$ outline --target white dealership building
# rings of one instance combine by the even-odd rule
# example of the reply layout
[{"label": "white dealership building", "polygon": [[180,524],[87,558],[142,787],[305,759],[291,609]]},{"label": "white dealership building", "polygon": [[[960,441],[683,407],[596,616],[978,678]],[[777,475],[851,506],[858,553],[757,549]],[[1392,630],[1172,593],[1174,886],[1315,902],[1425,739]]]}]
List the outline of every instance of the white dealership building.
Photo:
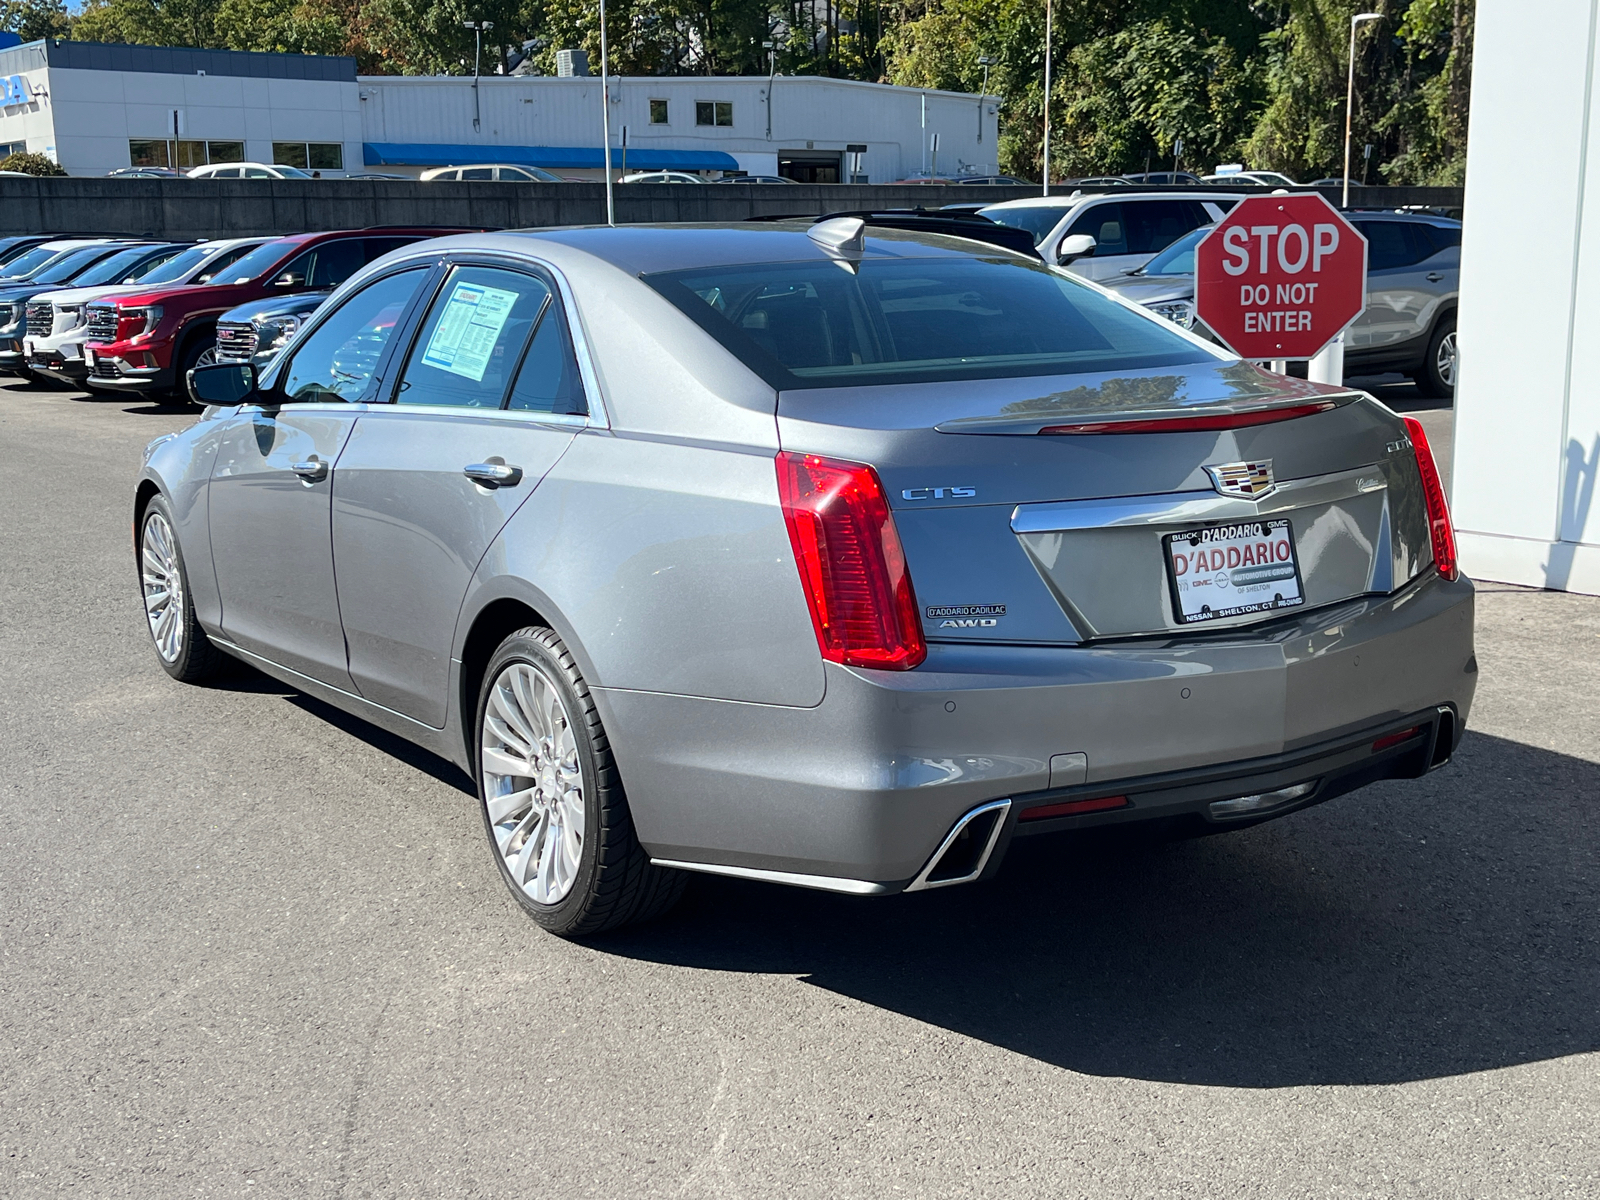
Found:
[{"label": "white dealership building", "polygon": [[[278,162],[335,176],[371,171],[413,176],[432,166],[517,162],[551,169],[569,177],[599,177],[603,166],[601,80],[592,76],[358,77],[353,58],[36,41],[0,50],[0,149],[43,152],[73,175],[94,176],[131,166],[158,165],[183,169],[209,162]],[[888,182],[922,173],[950,176],[992,174],[997,170],[997,98],[824,78],[823,77],[624,77],[611,80],[610,118],[614,169],[621,169],[625,144],[628,171],[663,169],[778,175],[808,182]]]}]

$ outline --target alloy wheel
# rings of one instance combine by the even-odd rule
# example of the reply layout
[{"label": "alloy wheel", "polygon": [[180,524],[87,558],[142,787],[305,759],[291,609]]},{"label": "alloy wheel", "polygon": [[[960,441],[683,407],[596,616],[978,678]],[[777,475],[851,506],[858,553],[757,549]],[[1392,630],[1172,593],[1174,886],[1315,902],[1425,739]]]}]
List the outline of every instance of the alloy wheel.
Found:
[{"label": "alloy wheel", "polygon": [[141,573],[144,599],[150,630],[158,653],[167,664],[176,662],[183,650],[183,579],[171,526],[161,512],[150,512],[145,519],[141,541]]},{"label": "alloy wheel", "polygon": [[487,816],[501,860],[512,880],[537,904],[557,904],[571,892],[581,861],[586,820],[583,766],[568,710],[556,685],[538,666],[516,661],[503,668],[491,689],[483,720],[480,759]]},{"label": "alloy wheel", "polygon": [[1449,388],[1454,389],[1456,381],[1457,349],[1457,332],[1452,330],[1441,338],[1436,354],[1435,365],[1439,379]]}]

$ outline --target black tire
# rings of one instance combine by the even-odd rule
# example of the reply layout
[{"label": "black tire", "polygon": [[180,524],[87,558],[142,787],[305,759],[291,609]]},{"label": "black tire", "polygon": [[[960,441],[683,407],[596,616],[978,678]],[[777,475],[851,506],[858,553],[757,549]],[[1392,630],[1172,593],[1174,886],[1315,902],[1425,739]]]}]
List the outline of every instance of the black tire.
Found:
[{"label": "black tire", "polygon": [[[1418,392],[1423,396],[1431,398],[1448,398],[1453,396],[1455,381],[1455,352],[1456,316],[1452,313],[1442,318],[1435,327],[1429,341],[1422,367],[1415,376]],[[1448,338],[1449,354],[1444,353]],[[1443,358],[1448,358],[1448,376],[1446,365]]]},{"label": "black tire", "polygon": [[215,348],[216,342],[214,329],[193,335],[182,347],[178,357],[171,397],[181,403],[200,404],[191,394],[188,377],[205,353]]},{"label": "black tire", "polygon": [[180,682],[197,684],[216,676],[228,662],[228,656],[214,645],[196,620],[186,567],[175,533],[175,525],[170,508],[164,497],[158,494],[152,497],[140,514],[136,529],[136,567],[139,573],[142,597],[146,595],[146,538],[151,535],[152,517],[160,518],[171,537],[171,556],[180,582],[181,594],[174,618],[178,623],[179,644],[176,654],[169,656],[156,641],[155,631],[148,618],[146,624],[159,661],[166,672]]},{"label": "black tire", "polygon": [[[654,866],[638,841],[609,742],[590,692],[568,649],[550,628],[526,627],[506,637],[490,661],[480,688],[474,726],[475,774],[485,832],[497,870],[519,904],[544,930],[568,938],[582,937],[659,916],[676,903],[687,884],[684,872]],[[538,903],[510,873],[490,818],[482,748],[484,725],[492,691],[504,670],[518,662],[538,669],[554,685],[564,705],[583,774],[584,834],[576,874],[566,896],[553,904]]]}]

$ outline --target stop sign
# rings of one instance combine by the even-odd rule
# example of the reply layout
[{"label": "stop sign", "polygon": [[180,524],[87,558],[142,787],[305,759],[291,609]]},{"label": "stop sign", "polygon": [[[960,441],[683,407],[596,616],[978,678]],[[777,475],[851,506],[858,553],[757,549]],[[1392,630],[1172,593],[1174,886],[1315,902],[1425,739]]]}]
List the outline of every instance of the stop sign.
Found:
[{"label": "stop sign", "polygon": [[1245,359],[1310,359],[1361,314],[1365,306],[1367,247],[1364,237],[1319,193],[1251,197],[1240,201],[1196,248],[1196,314],[1228,347]]}]

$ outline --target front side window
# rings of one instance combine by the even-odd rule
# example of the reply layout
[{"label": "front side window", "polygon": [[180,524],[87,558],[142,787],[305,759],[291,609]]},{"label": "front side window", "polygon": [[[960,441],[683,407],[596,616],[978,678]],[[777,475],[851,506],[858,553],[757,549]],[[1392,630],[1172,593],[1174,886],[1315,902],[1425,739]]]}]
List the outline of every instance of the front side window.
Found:
[{"label": "front side window", "polygon": [[1059,207],[1037,205],[1012,208],[991,207],[979,210],[979,214],[999,224],[1025,230],[1033,236],[1035,246],[1041,245],[1060,222],[1065,211]]},{"label": "front side window", "polygon": [[460,173],[460,180],[492,180],[494,176],[494,168],[490,167],[464,168]]},{"label": "front side window", "polygon": [[219,286],[250,283],[276,267],[298,243],[287,238],[268,242],[256,247],[229,268],[215,272],[209,283]]},{"label": "front side window", "polygon": [[1134,312],[1070,276],[1010,258],[863,259],[852,272],[833,261],[736,265],[648,275],[643,278],[775,388],[787,389],[1137,370],[1213,360],[1209,353],[1157,321]]},{"label": "front side window", "polygon": [[367,263],[362,239],[346,238],[317,245],[289,263],[276,278],[285,280],[284,286],[303,287],[317,290],[337,287]]},{"label": "front side window", "polygon": [[278,388],[288,402],[329,401],[358,402],[368,393],[381,355],[426,276],[427,268],[417,268],[386,276],[352,295],[310,334],[294,354],[280,380]]},{"label": "front side window", "polygon": [[1200,205],[1184,200],[1127,201],[1121,204],[1127,250],[1130,254],[1148,254],[1162,250],[1199,225],[1207,223],[1208,219]]},{"label": "front side window", "polygon": [[669,102],[665,99],[651,99],[649,102],[650,124],[663,125],[669,124]]},{"label": "front side window", "polygon": [[1125,254],[1131,252],[1128,248],[1121,204],[1103,204],[1092,207],[1077,218],[1068,231],[1067,236],[1086,234],[1096,239],[1095,255],[1100,256]]},{"label": "front side window", "polygon": [[541,279],[518,272],[481,266],[456,267],[440,290],[409,354],[396,397],[396,403],[500,409],[532,331],[550,297],[550,289]]}]

